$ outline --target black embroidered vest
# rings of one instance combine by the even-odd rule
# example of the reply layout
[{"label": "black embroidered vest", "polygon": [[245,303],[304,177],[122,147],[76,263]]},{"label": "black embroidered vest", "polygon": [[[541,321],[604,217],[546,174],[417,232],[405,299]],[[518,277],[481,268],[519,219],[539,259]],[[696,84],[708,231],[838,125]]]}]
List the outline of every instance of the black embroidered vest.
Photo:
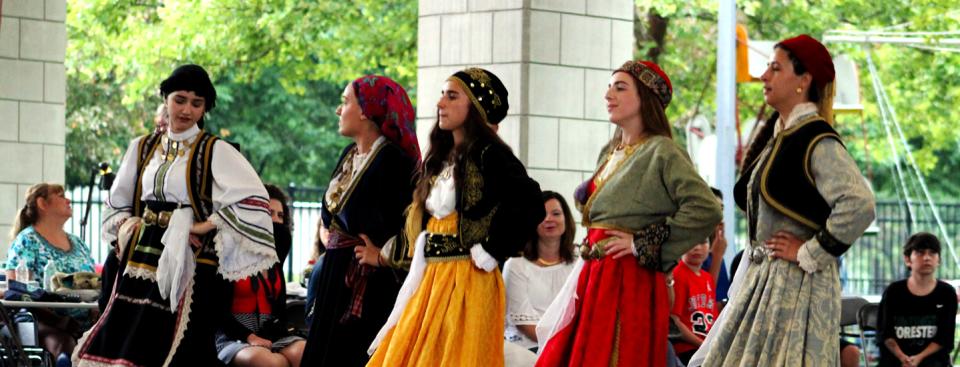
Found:
[{"label": "black embroidered vest", "polygon": [[[836,131],[819,116],[813,116],[782,132],[768,143],[773,148],[764,160],[751,163],[742,173],[735,186],[734,193],[736,203],[741,209],[746,210],[747,204],[747,185],[755,169],[759,169],[757,182],[754,188],[767,204],[782,214],[816,231],[823,227],[832,210],[817,190],[810,164],[810,158],[814,148],[819,141],[826,138],[831,138],[843,143]],[[755,223],[750,223],[750,234],[752,239],[755,234]]]},{"label": "black embroidered vest", "polygon": [[[190,153],[190,159],[187,165],[187,187],[196,221],[205,221],[213,212],[211,163],[214,145],[219,138],[202,130],[197,137],[197,141]],[[142,192],[142,177],[148,162],[160,145],[162,134],[152,133],[144,137],[138,145],[136,187],[133,199],[133,215],[140,217],[143,213],[144,206],[141,200]]]}]

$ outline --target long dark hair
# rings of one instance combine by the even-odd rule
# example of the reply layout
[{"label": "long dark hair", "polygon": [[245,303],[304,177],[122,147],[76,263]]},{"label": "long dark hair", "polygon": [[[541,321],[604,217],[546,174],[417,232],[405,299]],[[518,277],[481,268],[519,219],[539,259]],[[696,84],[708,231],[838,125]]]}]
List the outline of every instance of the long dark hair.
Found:
[{"label": "long dark hair", "polygon": [[[643,132],[649,135],[658,135],[673,139],[671,126],[659,99],[650,89],[632,74],[624,71],[617,71],[630,75],[636,85],[637,91],[640,101],[640,115],[643,126]],[[622,138],[622,129],[618,128],[610,141],[605,148],[606,152],[618,145]]]},{"label": "long dark hair", "polygon": [[439,126],[439,111],[429,137],[430,142],[429,149],[418,170],[419,175],[414,190],[412,202],[406,211],[406,221],[404,230],[407,235],[408,244],[413,248],[417,234],[421,231],[426,198],[429,194],[434,177],[439,174],[443,167],[444,162],[452,159],[455,164],[454,173],[456,189],[462,191],[464,183],[464,163],[470,153],[475,149],[481,148],[486,144],[498,145],[509,151],[510,149],[488,125],[486,121],[471,103],[463,125],[464,131],[464,141],[455,148],[452,131],[443,130]]},{"label": "long dark hair", "polygon": [[458,147],[454,147],[454,143],[452,131],[444,130],[439,127],[439,114],[429,137],[430,142],[429,149],[421,165],[420,174],[416,184],[413,198],[415,203],[424,203],[429,193],[433,177],[439,174],[443,167],[443,163],[452,158],[456,165],[454,170],[457,190],[462,189],[464,162],[469,153],[487,143],[499,145],[510,151],[509,146],[489,127],[473,104],[469,104],[469,110],[463,125],[464,131],[464,139]]},{"label": "long dark hair", "polygon": [[48,199],[50,196],[65,192],[63,186],[56,184],[44,183],[40,183],[29,187],[25,194],[25,205],[19,209],[15,218],[10,234],[11,240],[15,239],[20,232],[27,227],[36,224],[40,217],[38,202],[39,198]]},{"label": "long dark hair", "polygon": [[[559,193],[552,191],[543,191],[542,196],[544,205],[550,200],[557,200],[561,206],[564,216],[564,223],[565,227],[564,232],[561,236],[560,241],[559,254],[561,258],[565,263],[571,263],[574,259],[573,251],[574,249],[574,238],[576,234],[576,225],[570,209],[566,201]],[[535,233],[534,239],[527,243],[523,251],[523,257],[531,261],[536,261],[539,257],[538,248],[539,234]]]}]

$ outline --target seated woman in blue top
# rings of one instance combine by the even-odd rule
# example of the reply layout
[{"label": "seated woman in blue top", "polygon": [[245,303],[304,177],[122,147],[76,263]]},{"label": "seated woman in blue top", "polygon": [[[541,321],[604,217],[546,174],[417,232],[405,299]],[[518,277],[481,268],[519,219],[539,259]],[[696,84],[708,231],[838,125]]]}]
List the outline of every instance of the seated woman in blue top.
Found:
[{"label": "seated woman in blue top", "polygon": [[[5,265],[7,279],[14,279],[15,268],[23,261],[29,270],[30,279],[42,280],[44,276],[43,270],[48,261],[52,261],[57,272],[70,273],[82,271],[94,272],[94,263],[88,247],[84,245],[79,237],[68,233],[63,229],[65,223],[72,215],[70,200],[65,197],[64,188],[56,184],[41,183],[28,188],[25,197],[25,204],[18,212],[11,234],[14,239],[10,247]],[[33,310],[38,321],[39,333],[44,347],[55,356],[64,353],[70,354],[76,344],[76,336],[80,331],[76,321],[41,309]],[[23,282],[29,279],[16,279]]]}]

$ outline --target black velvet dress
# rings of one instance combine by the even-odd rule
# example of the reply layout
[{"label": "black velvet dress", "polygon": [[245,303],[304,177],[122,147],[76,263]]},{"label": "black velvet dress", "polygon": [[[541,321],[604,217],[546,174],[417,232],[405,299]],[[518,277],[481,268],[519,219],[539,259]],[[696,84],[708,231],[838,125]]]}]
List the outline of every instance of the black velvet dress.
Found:
[{"label": "black velvet dress", "polygon": [[[413,177],[416,163],[394,144],[386,140],[370,152],[365,165],[348,169],[354,177],[351,184],[338,195],[340,200],[331,203],[325,198],[322,211],[324,226],[330,229],[331,234],[318,282],[311,285],[318,296],[314,303],[313,318],[302,361],[302,366],[364,366],[368,360],[367,349],[391,311],[406,272],[396,268],[359,265],[354,254],[354,246],[361,243],[358,236],[363,233],[377,246],[381,247],[389,240],[400,233],[404,222],[403,212],[412,199]],[[352,159],[355,145],[351,144],[344,151],[334,172],[336,177]]]}]

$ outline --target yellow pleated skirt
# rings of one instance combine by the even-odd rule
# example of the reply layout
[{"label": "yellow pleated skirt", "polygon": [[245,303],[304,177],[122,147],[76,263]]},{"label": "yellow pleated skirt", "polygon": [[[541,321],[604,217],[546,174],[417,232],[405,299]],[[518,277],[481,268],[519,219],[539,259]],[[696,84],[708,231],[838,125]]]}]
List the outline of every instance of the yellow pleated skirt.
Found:
[{"label": "yellow pleated skirt", "polygon": [[503,345],[505,303],[504,287],[499,269],[489,272],[476,268],[470,259],[428,263],[422,282],[408,304],[397,324],[386,336],[372,357],[366,366],[504,366]]}]

